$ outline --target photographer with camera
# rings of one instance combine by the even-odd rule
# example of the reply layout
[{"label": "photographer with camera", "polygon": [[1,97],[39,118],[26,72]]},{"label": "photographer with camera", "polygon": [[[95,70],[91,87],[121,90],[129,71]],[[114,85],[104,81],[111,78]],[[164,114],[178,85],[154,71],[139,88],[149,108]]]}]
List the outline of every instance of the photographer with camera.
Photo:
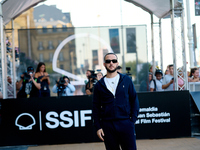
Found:
[{"label": "photographer with camera", "polygon": [[95,72],[91,70],[86,70],[90,72],[90,75],[88,76],[87,77],[89,81],[87,83],[85,88],[86,90],[86,94],[88,95],[92,95],[93,94],[93,90],[94,86],[98,81],[97,78],[97,74],[93,73]]},{"label": "photographer with camera", "polygon": [[41,81],[36,78],[34,78],[34,68],[31,66],[30,65],[27,69],[27,72],[26,72],[21,75],[21,79],[18,83],[16,88],[21,90],[19,90],[18,94],[17,92],[17,98],[23,98],[36,97],[40,97],[41,94],[40,93],[41,86],[40,82]]},{"label": "photographer with camera", "polygon": [[53,93],[57,93],[59,97],[60,96],[72,96],[74,93],[76,89],[75,89],[74,85],[70,84],[70,79],[66,76],[62,76],[64,77],[60,77],[59,81],[56,81],[56,85],[53,86],[52,91]]}]

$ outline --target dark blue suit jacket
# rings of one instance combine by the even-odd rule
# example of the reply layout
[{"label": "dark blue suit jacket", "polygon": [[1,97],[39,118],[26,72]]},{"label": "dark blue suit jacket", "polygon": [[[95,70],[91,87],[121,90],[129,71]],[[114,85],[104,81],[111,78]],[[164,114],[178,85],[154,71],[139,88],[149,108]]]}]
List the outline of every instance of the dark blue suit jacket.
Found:
[{"label": "dark blue suit jacket", "polygon": [[104,80],[105,76],[99,81],[96,84],[94,88],[93,99],[93,114],[94,124],[97,130],[101,129],[100,121],[103,120],[111,120],[128,119],[128,118],[135,123],[137,119],[138,114],[139,110],[139,104],[137,95],[132,81],[130,77],[119,73],[120,77],[116,91],[116,94],[114,95],[108,90],[105,84]]}]

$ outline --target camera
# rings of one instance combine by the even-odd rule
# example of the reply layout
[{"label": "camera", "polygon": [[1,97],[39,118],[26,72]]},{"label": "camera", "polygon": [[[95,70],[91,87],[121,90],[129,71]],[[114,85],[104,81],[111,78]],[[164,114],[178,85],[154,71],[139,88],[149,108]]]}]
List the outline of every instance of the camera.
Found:
[{"label": "camera", "polygon": [[132,69],[130,67],[126,67],[126,71],[130,72],[129,71]]},{"label": "camera", "polygon": [[96,84],[98,82],[97,78],[97,74],[93,73],[96,71],[91,71],[90,70],[91,74],[90,78],[92,78],[91,82],[94,84]]},{"label": "camera", "polygon": [[131,68],[130,67],[126,67],[126,68],[127,73],[125,74],[131,77],[132,74],[130,72]]},{"label": "camera", "polygon": [[58,97],[62,96],[62,94],[63,94],[66,87],[65,83],[67,82],[65,81],[64,77],[60,77],[59,81],[56,81],[57,85],[57,91]]},{"label": "camera", "polygon": [[[31,76],[26,72],[23,73],[24,76],[20,78],[23,79],[26,81],[31,79]],[[31,73],[32,73],[32,72],[31,71]]]},{"label": "camera", "polygon": [[60,85],[64,85],[66,81],[65,81],[63,77],[60,77],[59,81],[57,81],[57,84]]}]

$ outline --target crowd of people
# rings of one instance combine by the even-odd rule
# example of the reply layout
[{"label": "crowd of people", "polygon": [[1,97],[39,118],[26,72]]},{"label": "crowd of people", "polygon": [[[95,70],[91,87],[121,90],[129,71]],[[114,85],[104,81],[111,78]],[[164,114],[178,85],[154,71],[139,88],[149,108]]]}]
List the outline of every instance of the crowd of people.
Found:
[{"label": "crowd of people", "polygon": [[[41,97],[51,97],[51,91],[59,96],[71,96],[77,93],[75,86],[70,83],[70,79],[66,76],[62,76],[53,87],[54,88],[50,89],[50,78],[48,73],[46,72],[45,63],[40,62],[37,67],[35,72],[33,67],[31,66],[28,67],[26,72],[20,76],[21,80],[16,83],[17,97],[18,98]],[[166,69],[164,75],[161,69],[156,69],[154,74],[153,71],[152,66],[150,66],[148,76],[148,80],[143,80],[140,84],[139,91],[152,91],[150,92],[157,91],[172,91],[175,89],[174,82],[174,72],[173,65],[168,65]],[[81,89],[82,88],[77,87],[78,93],[82,95],[92,95],[93,93],[94,85],[103,77],[103,73],[99,70],[96,74],[93,70],[87,70],[86,73],[87,81],[85,81],[85,87]],[[200,82],[199,68],[196,67],[191,69],[191,70],[188,74],[188,82]],[[177,68],[178,77],[178,81],[179,89],[184,90],[184,84],[182,68]],[[14,96],[12,91],[13,89],[12,84],[12,80],[10,76],[7,77],[8,85],[7,84],[8,92],[8,98],[13,98]],[[117,71],[121,73],[122,66],[118,66]],[[2,94],[0,94],[0,98],[2,98]]]},{"label": "crowd of people", "polygon": [[[36,72],[32,66],[27,67],[27,70],[20,76],[20,80],[16,82],[16,97],[19,98],[40,97],[50,97],[51,95],[51,91],[54,93],[57,93],[57,96],[63,96],[84,95],[91,95],[93,94],[93,90],[94,84],[98,81],[103,77],[103,73],[99,71],[95,74],[94,75],[94,71],[90,70],[87,70],[86,75],[87,79],[85,87],[81,89],[81,87],[77,85],[77,90],[74,85],[70,83],[70,79],[68,76],[64,76],[60,77],[61,78],[57,80],[55,86],[54,84],[51,90],[50,88],[50,79],[49,75],[46,71],[45,67],[45,63],[41,62],[37,65]],[[8,86],[7,84],[8,91],[7,89],[8,98],[14,98],[14,94],[13,90],[12,80],[10,76],[8,76],[7,78]],[[3,98],[3,95],[0,91],[0,98]]]},{"label": "crowd of people", "polygon": [[[81,90],[75,88],[75,86],[70,83],[70,79],[68,76],[64,76],[60,77],[61,78],[57,80],[55,86],[54,84],[51,90],[50,88],[50,78],[48,73],[46,72],[45,63],[41,62],[37,65],[36,72],[32,66],[27,67],[27,71],[22,74],[21,73],[20,79],[16,84],[16,93],[17,93],[16,97],[19,98],[40,97],[50,97],[51,95],[51,91],[54,93],[57,93],[57,96],[72,96],[76,93],[77,94],[76,90],[79,90],[79,94],[82,95],[91,95],[93,94],[93,90],[94,84],[98,81],[103,77],[103,73],[99,71],[95,75],[93,70],[87,70],[86,75],[87,79],[85,87]],[[14,98],[12,82],[12,80],[10,76],[8,76],[7,78],[8,86],[7,84],[8,92],[8,98]],[[0,92],[0,98],[3,98],[3,96]],[[79,88],[79,86],[76,87]]]},{"label": "crowd of people", "polygon": [[[46,72],[45,63],[41,62],[37,65],[36,72],[32,66],[27,67],[27,71],[20,75],[20,80],[16,82],[16,93],[17,93],[16,97],[19,98],[39,97],[50,97],[51,95],[50,82],[50,78],[48,73]],[[61,95],[62,96],[70,96],[74,94],[75,90],[76,90],[74,85],[70,84],[70,79],[66,76],[62,76],[53,87],[52,90],[53,93],[56,93]],[[8,92],[8,98],[13,98],[14,96],[13,92],[12,80],[10,76],[7,77],[8,86],[7,84]],[[1,98],[3,98],[2,95],[1,93]],[[61,91],[62,93],[59,92]]]},{"label": "crowd of people", "polygon": [[[148,76],[148,80],[146,83],[145,81],[141,82],[140,89],[139,91],[152,91],[150,92],[157,91],[171,91],[175,90],[174,79],[174,71],[173,64],[169,65],[168,65],[166,70],[164,74],[163,75],[162,70],[158,69],[156,69],[154,74],[153,75],[153,70],[151,65],[149,71]],[[191,68],[190,72],[188,72],[188,82],[200,82],[200,76],[199,72],[200,68],[194,67],[196,68]],[[184,90],[184,77],[182,68],[178,68],[177,71],[178,82],[179,90]]]}]

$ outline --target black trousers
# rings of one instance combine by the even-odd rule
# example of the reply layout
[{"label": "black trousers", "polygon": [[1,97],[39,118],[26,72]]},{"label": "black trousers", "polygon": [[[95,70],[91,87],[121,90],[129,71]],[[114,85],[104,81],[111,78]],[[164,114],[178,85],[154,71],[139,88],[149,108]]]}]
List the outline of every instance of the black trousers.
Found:
[{"label": "black trousers", "polygon": [[125,119],[127,120],[102,121],[102,126],[104,133],[104,142],[106,149],[107,150],[136,150],[136,142],[135,127],[134,123],[129,119]]}]

